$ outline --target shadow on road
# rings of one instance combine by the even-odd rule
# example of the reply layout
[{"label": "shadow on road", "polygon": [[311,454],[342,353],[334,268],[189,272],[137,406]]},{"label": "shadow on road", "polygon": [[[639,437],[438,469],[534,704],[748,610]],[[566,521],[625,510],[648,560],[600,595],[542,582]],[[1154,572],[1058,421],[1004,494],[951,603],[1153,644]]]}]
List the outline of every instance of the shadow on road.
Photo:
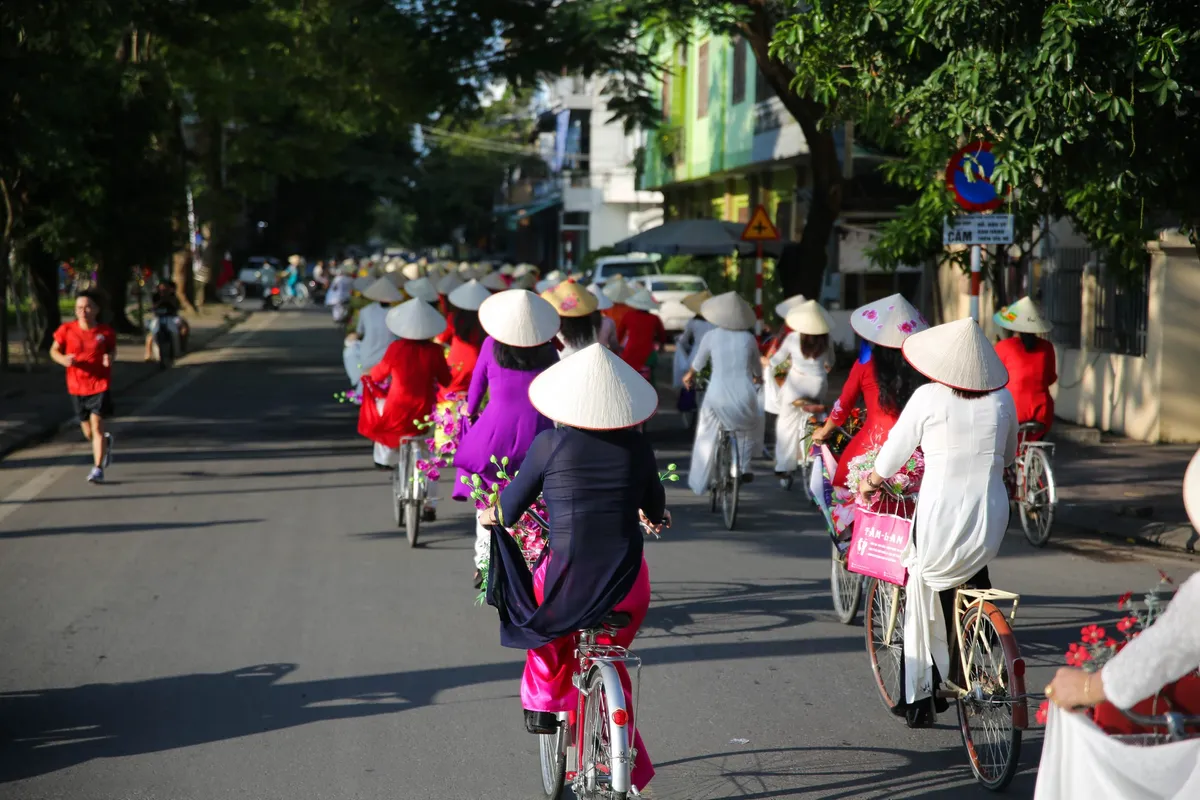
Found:
[{"label": "shadow on road", "polygon": [[183,521],[170,521],[135,523],[100,523],[89,525],[62,527],[42,527],[24,530],[7,530],[0,533],[0,539],[12,539],[39,536],[67,535],[114,534],[148,531],[180,530],[257,524],[267,521],[263,519],[232,519],[230,520],[211,520],[191,522]]}]

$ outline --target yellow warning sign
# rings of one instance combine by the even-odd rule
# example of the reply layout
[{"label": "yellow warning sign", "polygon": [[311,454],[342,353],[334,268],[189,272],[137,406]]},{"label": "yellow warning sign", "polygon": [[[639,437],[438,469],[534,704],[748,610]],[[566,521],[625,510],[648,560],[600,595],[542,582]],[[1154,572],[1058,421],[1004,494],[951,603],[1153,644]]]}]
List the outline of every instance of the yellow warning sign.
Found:
[{"label": "yellow warning sign", "polygon": [[755,209],[741,236],[743,241],[775,241],[780,238],[777,229],[771,221],[763,205],[759,204]]}]

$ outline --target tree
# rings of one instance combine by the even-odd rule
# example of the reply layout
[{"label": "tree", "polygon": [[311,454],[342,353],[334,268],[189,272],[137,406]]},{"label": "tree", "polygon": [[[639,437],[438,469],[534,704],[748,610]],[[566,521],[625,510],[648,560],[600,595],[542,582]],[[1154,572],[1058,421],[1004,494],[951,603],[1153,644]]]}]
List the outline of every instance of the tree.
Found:
[{"label": "tree", "polygon": [[1193,3],[1170,0],[1107,0],[981,4],[960,0],[836,0],[802,6],[778,27],[771,52],[794,71],[796,88],[829,109],[831,118],[850,119],[904,156],[886,168],[891,180],[920,193],[897,221],[885,225],[877,254],[884,263],[910,263],[941,250],[941,218],[954,210],[941,175],[951,151],[972,141],[992,141],[1000,161],[993,182],[1012,194],[1008,209],[1016,212],[1018,234],[1027,238],[1038,218],[1068,216],[1077,229],[1107,254],[1106,264],[1135,272],[1145,265],[1144,243],[1162,224],[1200,228],[1200,202],[1194,188],[1200,176],[1200,22]]}]

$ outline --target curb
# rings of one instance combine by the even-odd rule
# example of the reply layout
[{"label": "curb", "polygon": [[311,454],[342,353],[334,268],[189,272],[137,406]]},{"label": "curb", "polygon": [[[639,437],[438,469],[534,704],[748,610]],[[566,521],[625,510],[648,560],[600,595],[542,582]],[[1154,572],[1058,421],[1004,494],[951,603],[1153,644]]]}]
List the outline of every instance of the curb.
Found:
[{"label": "curb", "polygon": [[1083,511],[1068,503],[1059,503],[1053,527],[1076,533],[1094,535],[1132,545],[1195,555],[1195,547],[1200,541],[1200,535],[1190,524],[1175,522],[1140,523],[1123,517],[1102,514],[1095,511]]},{"label": "curb", "polygon": [[[71,414],[65,410],[60,413],[50,411],[42,418],[28,422],[5,434],[0,434],[0,461],[15,452],[48,440],[54,437],[62,427],[71,421]],[[204,338],[196,338],[188,354],[206,350],[210,344],[233,328],[250,317],[250,311],[238,309],[227,315],[225,320],[205,333]],[[135,387],[155,376],[162,374],[160,370],[140,370],[125,382],[114,382],[114,389],[119,393]]]}]

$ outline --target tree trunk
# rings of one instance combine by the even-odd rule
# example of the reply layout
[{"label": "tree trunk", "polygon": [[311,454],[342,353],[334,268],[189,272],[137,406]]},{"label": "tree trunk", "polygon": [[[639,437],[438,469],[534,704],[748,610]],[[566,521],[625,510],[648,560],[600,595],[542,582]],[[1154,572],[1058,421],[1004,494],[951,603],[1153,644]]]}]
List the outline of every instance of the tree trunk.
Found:
[{"label": "tree trunk", "polygon": [[777,270],[777,277],[786,296],[801,293],[804,287],[820,286],[828,262],[828,244],[841,211],[843,191],[841,167],[832,133],[819,127],[827,109],[819,103],[795,93],[790,86],[795,73],[783,63],[769,56],[769,47],[777,21],[768,9],[765,0],[750,0],[744,4],[751,8],[751,17],[740,25],[743,34],[755,55],[759,68],[784,106],[799,124],[808,144],[812,194],[793,267]]},{"label": "tree trunk", "polygon": [[172,279],[176,285],[176,294],[182,309],[195,312],[196,308],[189,296],[188,288],[193,278],[192,257],[190,250],[178,250],[172,254]]},{"label": "tree trunk", "polygon": [[54,333],[61,324],[62,320],[59,304],[58,277],[58,259],[44,247],[40,239],[29,242],[22,250],[22,259],[29,269],[32,287],[33,298],[44,324],[42,335],[37,347],[39,352],[48,352],[52,342]]},{"label": "tree trunk", "polygon": [[103,254],[97,273],[98,286],[102,294],[103,305],[101,318],[109,324],[120,334],[133,334],[140,333],[136,325],[127,318],[126,309],[131,268],[117,251]]}]

